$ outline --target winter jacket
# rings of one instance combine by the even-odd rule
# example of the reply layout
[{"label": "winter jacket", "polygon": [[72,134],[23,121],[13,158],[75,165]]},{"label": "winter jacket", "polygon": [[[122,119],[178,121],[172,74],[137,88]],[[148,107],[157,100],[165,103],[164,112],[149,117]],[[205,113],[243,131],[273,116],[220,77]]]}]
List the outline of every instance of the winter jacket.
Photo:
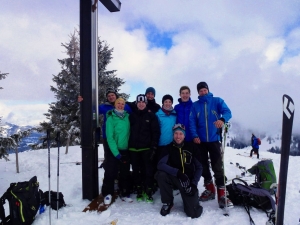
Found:
[{"label": "winter jacket", "polygon": [[160,108],[161,108],[159,104],[156,103],[155,99],[151,100],[148,100],[147,106],[148,110],[149,110],[155,114],[156,113],[157,113]]},{"label": "winter jacket", "polygon": [[187,102],[182,102],[181,98],[178,99],[179,104],[175,105],[174,110],[176,111],[177,117],[176,123],[184,124],[186,132],[185,141],[191,141],[193,140],[192,136],[190,132],[189,119],[190,111],[193,103],[190,98]]},{"label": "winter jacket", "polygon": [[227,123],[232,116],[230,110],[224,101],[224,100],[218,97],[213,97],[213,94],[209,92],[207,95],[197,97],[199,100],[193,103],[189,119],[190,119],[190,131],[193,138],[199,137],[201,142],[214,142],[220,140],[220,136],[219,129],[215,128],[214,122],[220,119]]},{"label": "winter jacket", "polygon": [[161,133],[158,146],[163,146],[168,144],[172,142],[173,138],[173,133],[172,129],[176,122],[176,114],[175,110],[172,110],[170,114],[168,116],[162,109],[158,109],[160,110],[156,113],[156,115],[158,118]]},{"label": "winter jacket", "polygon": [[[108,111],[114,109],[114,105],[113,105],[108,102],[103,103],[105,104],[100,104],[98,108],[99,112],[99,114],[102,114],[104,116],[103,121],[102,128],[102,132],[103,138],[106,138],[106,115]],[[126,104],[124,110],[125,110],[130,114],[132,111],[130,107]]]},{"label": "winter jacket", "polygon": [[258,149],[259,149],[259,147],[257,139],[255,136],[253,136],[252,141],[252,147]]},{"label": "winter jacket", "polygon": [[111,151],[115,157],[119,155],[120,154],[119,150],[128,150],[128,143],[130,132],[129,115],[125,110],[124,113],[124,117],[122,118],[116,115],[114,111],[110,110],[111,111],[108,111],[106,115],[107,119],[106,124],[106,132],[107,140],[109,147]]},{"label": "winter jacket", "polygon": [[147,107],[143,110],[138,110],[136,106],[135,107],[135,108],[129,117],[130,125],[129,151],[130,150],[135,151],[139,151],[148,149],[159,146],[158,145],[158,143],[160,135],[160,129],[157,117],[154,113],[148,111]]},{"label": "winter jacket", "polygon": [[177,176],[179,170],[188,176],[192,184],[197,185],[199,181],[202,174],[202,166],[200,162],[200,155],[198,150],[196,146],[191,142],[184,142],[182,147],[177,146],[175,143],[171,143],[164,148],[162,152],[160,161],[158,162],[157,169],[165,172],[173,176]]}]

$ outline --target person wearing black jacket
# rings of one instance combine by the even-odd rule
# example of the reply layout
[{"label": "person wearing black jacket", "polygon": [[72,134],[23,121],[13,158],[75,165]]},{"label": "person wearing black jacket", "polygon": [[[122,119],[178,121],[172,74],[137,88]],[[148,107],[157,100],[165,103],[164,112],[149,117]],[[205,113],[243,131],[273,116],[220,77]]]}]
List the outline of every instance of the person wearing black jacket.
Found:
[{"label": "person wearing black jacket", "polygon": [[197,186],[202,174],[202,166],[199,157],[199,152],[193,143],[184,141],[185,135],[185,127],[181,124],[176,124],[173,128],[173,142],[168,145],[163,149],[160,160],[157,167],[158,170],[155,177],[157,179],[160,190],[161,198],[163,204],[160,213],[163,217],[170,213],[170,211],[174,204],[173,201],[173,189],[179,189],[183,202],[185,214],[192,218],[197,218],[201,216],[203,209],[199,203]]},{"label": "person wearing black jacket", "polygon": [[157,147],[160,134],[160,129],[157,117],[154,113],[148,111],[147,104],[147,99],[145,95],[141,94],[136,97],[136,105],[133,107],[132,105],[133,113],[129,116],[130,126],[130,131],[129,146],[132,168],[133,182],[135,186],[137,193],[137,201],[141,201],[145,200],[147,202],[153,203],[153,198],[152,198],[154,182],[154,165],[152,161]]},{"label": "person wearing black jacket", "polygon": [[153,87],[148,87],[145,92],[145,94],[147,98],[148,103],[147,104],[147,109],[155,114],[160,108],[161,108],[159,104],[156,103],[155,98],[156,91],[155,90]]}]

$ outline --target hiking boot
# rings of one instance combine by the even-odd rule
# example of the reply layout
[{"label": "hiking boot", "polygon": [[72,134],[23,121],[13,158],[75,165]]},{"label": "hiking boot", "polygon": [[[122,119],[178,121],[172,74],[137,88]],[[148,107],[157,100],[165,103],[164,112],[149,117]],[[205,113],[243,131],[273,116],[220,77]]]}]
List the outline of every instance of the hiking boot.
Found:
[{"label": "hiking boot", "polygon": [[160,214],[163,216],[165,216],[169,214],[174,204],[172,203],[163,203],[163,205],[161,209]]},{"label": "hiking boot", "polygon": [[221,208],[225,208],[227,205],[227,208],[233,208],[234,206],[232,202],[225,194],[225,188],[223,185],[222,187],[218,187],[217,189],[218,199],[219,207]]},{"label": "hiking boot", "polygon": [[141,202],[144,201],[144,197],[143,194],[137,194],[136,198],[137,202]]},{"label": "hiking boot", "polygon": [[110,205],[112,201],[112,197],[109,193],[109,195],[105,196],[104,201],[105,206],[106,205]]},{"label": "hiking boot", "polygon": [[145,193],[144,194],[144,198],[147,203],[153,203],[154,200],[153,199],[152,195],[153,191],[152,188],[147,188]]},{"label": "hiking boot", "polygon": [[216,190],[214,185],[213,181],[211,181],[209,182],[204,184],[204,187],[207,189],[200,195],[199,200],[200,201],[206,201],[215,199]]}]

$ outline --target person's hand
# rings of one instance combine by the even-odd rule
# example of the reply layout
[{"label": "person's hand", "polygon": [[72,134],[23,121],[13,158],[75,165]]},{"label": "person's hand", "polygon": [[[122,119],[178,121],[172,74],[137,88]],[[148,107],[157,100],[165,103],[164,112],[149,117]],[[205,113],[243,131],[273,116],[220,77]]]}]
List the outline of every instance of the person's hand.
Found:
[{"label": "person's hand", "polygon": [[197,137],[193,139],[193,142],[196,144],[200,144],[200,142],[201,142],[199,137]]},{"label": "person's hand", "polygon": [[129,163],[130,159],[127,155],[121,155],[120,160],[120,162],[124,164]]},{"label": "person's hand", "polygon": [[225,123],[221,120],[218,120],[214,122],[215,127],[218,128],[222,128],[224,124]]},{"label": "person's hand", "polygon": [[197,187],[193,184],[190,185],[190,186],[184,189],[185,193],[190,196],[192,196],[198,191]]},{"label": "person's hand", "polygon": [[179,170],[178,169],[177,176],[179,180],[181,185],[184,189],[189,187],[190,185],[190,181],[186,174],[184,174]]},{"label": "person's hand", "polygon": [[79,94],[78,99],[79,104],[81,101],[83,101],[82,95],[81,97]]}]

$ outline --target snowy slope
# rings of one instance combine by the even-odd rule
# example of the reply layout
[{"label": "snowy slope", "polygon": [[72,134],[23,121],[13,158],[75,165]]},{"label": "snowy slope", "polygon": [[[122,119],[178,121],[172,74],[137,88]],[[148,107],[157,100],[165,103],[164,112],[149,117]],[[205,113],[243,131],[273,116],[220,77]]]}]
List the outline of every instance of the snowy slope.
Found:
[{"label": "snowy slope", "polygon": [[[81,166],[74,163],[60,164],[60,191],[64,194],[66,203],[72,205],[59,210],[59,218],[56,220],[56,211],[52,210],[52,225],[60,224],[63,225],[69,224],[76,225],[99,225],[104,224],[115,219],[119,220],[118,225],[129,225],[167,224],[171,224],[175,225],[179,224],[190,225],[196,224],[215,225],[217,224],[224,225],[242,224],[249,225],[249,219],[243,207],[236,207],[230,210],[230,217],[223,216],[223,211],[219,209],[216,200],[207,202],[202,204],[204,211],[201,217],[197,219],[187,218],[183,211],[180,196],[175,197],[175,205],[170,215],[163,217],[159,214],[161,206],[160,197],[158,191],[154,196],[155,204],[139,203],[135,202],[131,203],[125,203],[118,199],[107,211],[100,214],[93,212],[82,213],[82,209],[90,202],[82,199]],[[14,155],[10,155],[10,161],[0,160],[0,194],[2,195],[12,181],[13,182],[29,180],[32,176],[36,175],[40,184],[40,188],[44,191],[48,190],[47,154],[47,150],[40,150],[36,151],[27,151],[19,154],[20,168],[20,174],[16,173],[15,159]],[[299,212],[300,206],[300,195],[299,190],[300,182],[299,167],[300,157],[290,157],[286,202],[285,221],[285,225],[296,225],[300,216]],[[225,154],[225,168],[228,179],[233,178],[243,172],[234,165],[237,163],[248,168],[256,163],[257,159],[237,155],[237,153],[248,155],[250,151],[250,148],[239,150],[226,147]],[[81,149],[78,145],[69,149],[69,154],[63,154],[66,148],[61,148],[60,162],[72,162],[81,161]],[[57,172],[57,149],[51,149],[51,186],[52,190],[56,190]],[[274,163],[275,169],[278,176],[280,161],[280,155],[267,152],[263,149],[269,149],[269,145],[264,140],[260,152],[261,158],[272,158]],[[267,216],[261,210],[253,209],[250,214],[257,225],[264,225],[267,220]],[[36,217],[35,225],[45,224],[49,224],[48,211]],[[99,190],[101,190],[103,174],[103,169],[99,169]],[[201,193],[204,189],[203,184],[203,179],[201,179],[198,186]],[[99,157],[103,156],[102,145],[99,148]],[[8,204],[5,204],[6,214],[8,211]],[[248,177],[249,183],[255,177]]]}]

